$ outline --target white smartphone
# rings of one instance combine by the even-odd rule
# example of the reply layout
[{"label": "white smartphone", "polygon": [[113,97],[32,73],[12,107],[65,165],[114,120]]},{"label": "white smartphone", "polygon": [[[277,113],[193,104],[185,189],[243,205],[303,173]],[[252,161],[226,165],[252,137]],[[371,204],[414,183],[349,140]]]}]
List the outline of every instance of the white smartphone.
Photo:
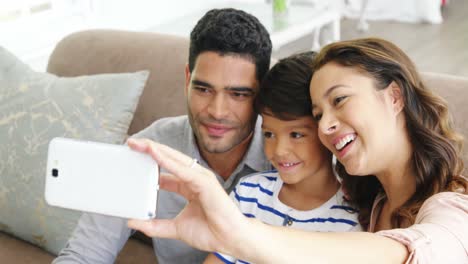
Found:
[{"label": "white smartphone", "polygon": [[143,219],[150,219],[155,217],[158,190],[159,172],[157,163],[148,155],[132,150],[127,145],[118,145],[62,138],[53,138],[49,144],[48,150],[47,167],[45,186],[45,199],[48,204],[53,206],[114,216],[126,218]]}]

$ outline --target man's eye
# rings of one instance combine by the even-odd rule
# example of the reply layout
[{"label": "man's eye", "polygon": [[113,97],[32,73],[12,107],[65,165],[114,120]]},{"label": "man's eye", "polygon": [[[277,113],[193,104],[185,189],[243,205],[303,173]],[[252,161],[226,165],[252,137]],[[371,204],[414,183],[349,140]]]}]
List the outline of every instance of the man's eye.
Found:
[{"label": "man's eye", "polygon": [[346,96],[338,96],[340,97],[336,97],[333,102],[333,104],[336,106],[337,105],[345,99],[348,97]]},{"label": "man's eye", "polygon": [[194,87],[195,90],[201,93],[207,93],[211,91],[207,88],[201,87]]},{"label": "man's eye", "polygon": [[291,132],[290,134],[291,138],[301,138],[305,136],[301,133],[297,132]]},{"label": "man's eye", "polygon": [[268,131],[264,131],[263,134],[265,138],[269,138],[273,137],[273,133]]}]

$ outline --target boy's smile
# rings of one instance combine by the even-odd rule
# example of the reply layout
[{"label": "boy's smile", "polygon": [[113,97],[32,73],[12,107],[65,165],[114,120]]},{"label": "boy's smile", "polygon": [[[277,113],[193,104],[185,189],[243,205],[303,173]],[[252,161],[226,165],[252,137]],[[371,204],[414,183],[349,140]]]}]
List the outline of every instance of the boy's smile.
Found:
[{"label": "boy's smile", "polygon": [[311,116],[300,117],[290,120],[282,120],[271,115],[267,114],[262,114],[263,120],[262,128],[265,139],[265,154],[272,164],[278,171],[284,183],[293,185],[301,183],[310,179],[319,171],[326,167],[330,167],[331,154],[320,142],[317,133],[317,127],[316,123]]}]

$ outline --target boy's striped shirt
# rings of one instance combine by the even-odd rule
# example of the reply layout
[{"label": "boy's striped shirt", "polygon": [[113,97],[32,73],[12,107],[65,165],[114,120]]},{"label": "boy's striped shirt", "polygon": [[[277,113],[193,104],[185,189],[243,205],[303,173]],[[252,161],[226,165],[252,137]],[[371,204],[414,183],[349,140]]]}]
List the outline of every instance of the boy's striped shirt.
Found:
[{"label": "boy's striped shirt", "polygon": [[[354,208],[347,204],[343,197],[345,195],[340,188],[337,193],[321,206],[311,210],[305,211],[296,210],[282,203],[278,198],[283,183],[277,171],[270,171],[258,173],[243,177],[230,194],[231,198],[235,201],[241,211],[245,216],[256,218],[267,224],[278,226],[286,226],[303,230],[323,232],[334,232],[361,231],[362,229],[357,220],[358,214]],[[248,263],[223,254],[215,253],[215,255],[225,263]]]}]

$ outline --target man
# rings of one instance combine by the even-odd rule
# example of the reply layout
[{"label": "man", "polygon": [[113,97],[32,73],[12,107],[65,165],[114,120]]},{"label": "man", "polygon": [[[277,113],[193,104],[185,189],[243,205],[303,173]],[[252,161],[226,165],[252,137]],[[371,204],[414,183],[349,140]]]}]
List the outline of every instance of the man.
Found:
[{"label": "man", "polygon": [[[189,60],[185,70],[186,81],[185,88],[189,116],[166,118],[157,121],[133,137],[148,138],[167,145],[195,158],[204,166],[213,170],[226,190],[230,191],[241,176],[271,168],[264,156],[260,124],[253,108],[253,101],[259,87],[259,83],[269,68],[271,49],[271,43],[268,33],[256,18],[242,11],[231,9],[210,10],[203,16],[191,33],[190,42]],[[118,253],[134,231],[128,228],[126,219],[85,213],[81,218],[73,235],[54,263],[74,262],[99,263],[113,263]],[[166,239],[154,239],[155,252],[159,264],[183,264],[202,263],[207,253],[196,250],[178,241]],[[173,218],[182,210],[186,203],[183,198],[172,193],[160,191],[158,199],[157,218]]]}]

